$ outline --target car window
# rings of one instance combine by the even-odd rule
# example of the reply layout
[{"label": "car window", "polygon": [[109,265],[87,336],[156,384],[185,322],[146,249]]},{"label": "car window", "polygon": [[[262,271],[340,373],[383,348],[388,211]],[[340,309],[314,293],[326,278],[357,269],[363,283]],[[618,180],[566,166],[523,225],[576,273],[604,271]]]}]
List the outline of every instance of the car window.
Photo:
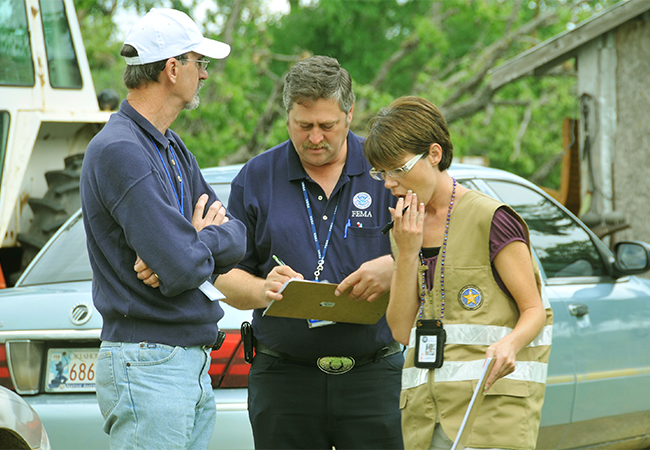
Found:
[{"label": "car window", "polygon": [[607,273],[597,250],[589,234],[570,216],[553,202],[537,192],[529,188],[515,183],[493,180],[485,180],[502,201],[512,207],[526,222],[530,230],[531,242],[535,249],[545,272],[548,278],[559,277],[599,276]]},{"label": "car window", "polygon": [[41,253],[38,259],[23,279],[20,285],[35,285],[53,283],[92,280],[92,273],[86,247],[86,237],[82,219],[80,214],[76,219],[69,224],[58,236],[47,250]]},{"label": "car window", "polygon": [[[43,284],[92,280],[92,273],[86,247],[86,237],[81,214],[79,217],[69,224],[53,242],[51,246],[43,253],[21,281],[20,285],[38,285]],[[219,198],[226,208],[230,190],[230,183],[216,183],[211,185]]]}]

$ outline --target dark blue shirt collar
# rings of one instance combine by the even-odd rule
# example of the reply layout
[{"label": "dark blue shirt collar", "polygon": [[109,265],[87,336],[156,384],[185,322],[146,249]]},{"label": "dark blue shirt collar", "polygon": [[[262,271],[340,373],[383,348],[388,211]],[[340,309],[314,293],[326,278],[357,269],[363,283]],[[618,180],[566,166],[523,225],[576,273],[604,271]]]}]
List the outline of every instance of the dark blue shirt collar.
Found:
[{"label": "dark blue shirt collar", "polygon": [[171,138],[169,128],[164,135],[134,108],[130,105],[126,99],[122,101],[119,112],[124,114],[132,120],[146,132],[159,144],[160,148],[167,148]]},{"label": "dark blue shirt collar", "polygon": [[[345,164],[343,168],[342,176],[355,176],[363,174],[366,169],[366,162],[361,143],[356,139],[350,139],[354,134],[349,130],[347,140],[348,150]],[[290,181],[300,180],[309,178],[303,166],[299,156],[292,142],[288,140],[288,173]]]}]

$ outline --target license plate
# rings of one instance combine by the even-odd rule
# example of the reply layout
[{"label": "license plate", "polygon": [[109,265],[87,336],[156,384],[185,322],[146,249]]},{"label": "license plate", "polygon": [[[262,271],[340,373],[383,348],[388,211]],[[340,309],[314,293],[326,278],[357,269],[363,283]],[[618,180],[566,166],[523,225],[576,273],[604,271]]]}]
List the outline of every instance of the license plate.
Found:
[{"label": "license plate", "polygon": [[65,349],[49,349],[47,357],[47,370],[45,384],[45,391],[51,393],[88,392],[95,392],[95,373],[98,350],[91,348],[67,348]]}]

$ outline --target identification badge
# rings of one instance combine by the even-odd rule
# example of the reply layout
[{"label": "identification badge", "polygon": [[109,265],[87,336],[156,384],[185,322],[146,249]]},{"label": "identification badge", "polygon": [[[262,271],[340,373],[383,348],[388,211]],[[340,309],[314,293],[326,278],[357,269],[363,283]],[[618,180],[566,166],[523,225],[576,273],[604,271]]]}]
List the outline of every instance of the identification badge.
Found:
[{"label": "identification badge", "polygon": [[418,320],[416,323],[415,338],[415,358],[414,365],[418,368],[432,369],[439,368],[443,365],[444,353],[444,347],[446,340],[446,331],[443,329],[441,320]]},{"label": "identification badge", "polygon": [[325,320],[309,319],[307,320],[309,328],[313,328],[336,324],[336,322]]}]

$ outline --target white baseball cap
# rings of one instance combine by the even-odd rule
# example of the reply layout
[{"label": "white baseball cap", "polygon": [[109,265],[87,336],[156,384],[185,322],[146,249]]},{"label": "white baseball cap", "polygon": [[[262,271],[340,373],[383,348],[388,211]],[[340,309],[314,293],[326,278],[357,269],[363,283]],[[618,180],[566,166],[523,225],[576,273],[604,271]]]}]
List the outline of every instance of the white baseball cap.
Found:
[{"label": "white baseball cap", "polygon": [[229,45],[215,40],[204,38],[195,22],[186,14],[178,10],[163,8],[159,9],[153,8],[130,30],[124,43],[133,46],[138,52],[138,57],[125,57],[127,65],[141,65],[164,60],[187,53],[192,51],[210,58],[222,59],[228,56],[231,49]]}]

